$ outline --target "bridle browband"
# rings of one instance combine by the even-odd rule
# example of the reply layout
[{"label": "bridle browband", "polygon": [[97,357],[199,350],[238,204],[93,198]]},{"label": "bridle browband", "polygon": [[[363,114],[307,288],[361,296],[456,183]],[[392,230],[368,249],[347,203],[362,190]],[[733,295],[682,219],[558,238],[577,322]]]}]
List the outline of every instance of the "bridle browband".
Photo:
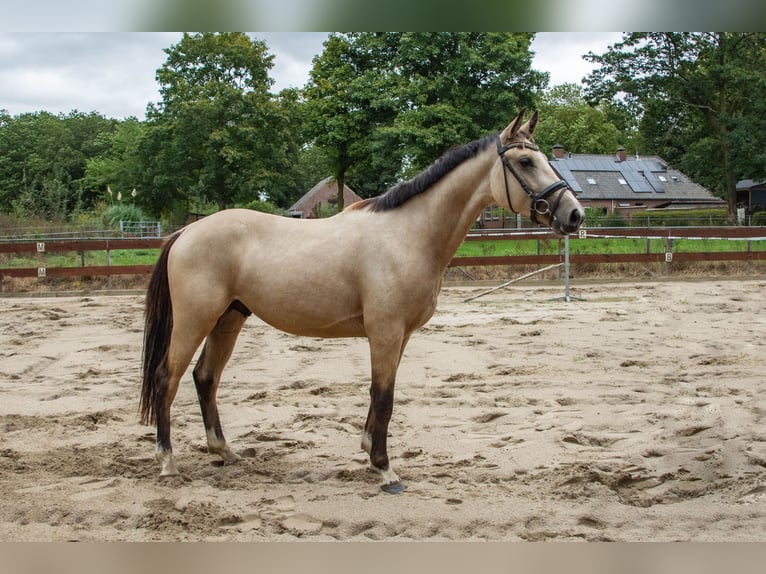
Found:
[{"label": "bridle browband", "polygon": [[529,149],[535,151],[540,151],[537,146],[528,142],[513,142],[503,146],[498,134],[496,141],[498,153],[505,168],[503,172],[505,185],[505,189],[509,207],[514,213],[518,213],[513,207],[510,196],[507,174],[509,170],[523,189],[531,199],[532,203],[530,211],[530,217],[533,222],[539,225],[541,224],[537,219],[537,215],[553,215],[557,209],[564,192],[559,193],[554,200],[552,207],[547,198],[556,191],[568,188],[568,184],[563,180],[559,180],[544,188],[539,194],[535,194],[516,170],[508,159],[505,154],[509,149],[516,148]]}]

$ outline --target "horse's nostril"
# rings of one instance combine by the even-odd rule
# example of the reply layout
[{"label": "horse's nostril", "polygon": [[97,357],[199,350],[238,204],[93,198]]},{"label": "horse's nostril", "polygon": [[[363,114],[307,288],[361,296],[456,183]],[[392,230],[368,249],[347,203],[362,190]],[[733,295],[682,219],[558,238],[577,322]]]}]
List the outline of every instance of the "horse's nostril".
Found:
[{"label": "horse's nostril", "polygon": [[583,219],[583,213],[578,209],[576,209],[571,212],[570,217],[570,223],[573,227],[577,227],[582,223]]}]

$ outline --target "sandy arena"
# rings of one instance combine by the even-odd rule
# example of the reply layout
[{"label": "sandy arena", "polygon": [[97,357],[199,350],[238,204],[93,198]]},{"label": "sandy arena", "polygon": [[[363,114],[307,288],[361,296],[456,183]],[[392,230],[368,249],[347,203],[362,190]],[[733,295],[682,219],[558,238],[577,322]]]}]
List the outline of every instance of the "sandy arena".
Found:
[{"label": "sandy arena", "polygon": [[411,339],[400,368],[389,442],[392,465],[409,488],[402,495],[383,494],[359,444],[368,406],[369,366],[366,340],[301,339],[278,332],[252,317],[245,325],[218,394],[224,430],[241,463],[227,467],[206,453],[204,431],[190,370],[185,377],[173,407],[172,439],[182,476],[160,480],[154,456],[154,429],[137,423],[144,295],[1,298],[0,403],[0,541],[409,540],[766,541],[766,280],[718,280],[585,284],[574,287],[572,294],[585,300],[564,302],[561,286],[514,286],[468,303],[462,301],[483,289],[450,287],[443,291],[435,317]]}]

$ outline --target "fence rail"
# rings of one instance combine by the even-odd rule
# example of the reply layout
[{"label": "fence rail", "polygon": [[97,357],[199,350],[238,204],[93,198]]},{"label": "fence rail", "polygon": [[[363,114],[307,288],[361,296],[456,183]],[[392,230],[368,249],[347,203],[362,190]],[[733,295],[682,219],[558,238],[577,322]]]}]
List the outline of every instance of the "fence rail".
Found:
[{"label": "fence rail", "polygon": [[[0,267],[0,277],[65,277],[88,276],[135,275],[150,274],[153,268],[153,264],[133,265],[109,265],[109,253],[120,250],[143,249],[156,249],[162,246],[164,238],[148,239],[93,239],[61,240],[0,243],[0,255],[37,254],[39,264],[35,267]],[[671,228],[597,228],[585,230],[579,238],[659,238],[668,240],[668,251],[661,253],[570,253],[571,264],[586,263],[594,264],[615,263],[657,263],[733,261],[766,261],[766,251],[758,250],[710,252],[672,252],[672,239],[683,238],[745,240],[766,240],[766,227],[675,227]],[[536,255],[520,255],[456,257],[450,262],[449,267],[533,265],[547,265],[561,262],[563,254],[540,254]],[[486,230],[470,232],[465,241],[514,240],[539,240],[544,241],[559,240],[558,236],[547,230],[505,230],[492,231]],[[86,265],[67,267],[48,267],[45,262],[45,253],[74,252],[82,253],[90,251],[107,251],[107,265]]]},{"label": "fence rail", "polygon": [[153,249],[162,247],[164,239],[103,239],[59,240],[45,241],[0,243],[0,254],[37,254],[39,263],[36,267],[0,268],[0,276],[7,277],[60,277],[95,276],[132,275],[149,274],[153,268],[152,264],[138,265],[86,265],[67,267],[50,267],[45,264],[45,254],[49,253],[105,251],[109,263],[111,252],[120,250],[141,249]]}]

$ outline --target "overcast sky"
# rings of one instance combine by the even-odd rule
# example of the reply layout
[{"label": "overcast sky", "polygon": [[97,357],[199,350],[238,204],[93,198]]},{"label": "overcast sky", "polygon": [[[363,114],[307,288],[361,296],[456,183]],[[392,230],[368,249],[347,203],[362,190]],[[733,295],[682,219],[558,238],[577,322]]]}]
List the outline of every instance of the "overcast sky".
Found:
[{"label": "overcast sky", "polygon": [[[104,32],[100,33],[16,33],[0,32],[0,107],[14,116],[25,112],[48,111],[52,113],[87,112],[95,111],[105,116],[121,119],[131,116],[144,119],[147,103],[160,101],[154,72],[165,62],[166,54],[162,51],[178,41],[182,35],[175,33]],[[532,68],[550,73],[550,85],[580,81],[592,68],[581,56],[588,52],[603,53],[609,45],[621,40],[621,33],[589,32],[546,32],[537,34],[532,46],[535,56]],[[275,56],[271,76],[275,80],[274,91],[289,87],[301,87],[306,83],[313,57],[321,52],[327,33],[305,32],[265,32],[254,34],[265,41],[271,53]]]}]

